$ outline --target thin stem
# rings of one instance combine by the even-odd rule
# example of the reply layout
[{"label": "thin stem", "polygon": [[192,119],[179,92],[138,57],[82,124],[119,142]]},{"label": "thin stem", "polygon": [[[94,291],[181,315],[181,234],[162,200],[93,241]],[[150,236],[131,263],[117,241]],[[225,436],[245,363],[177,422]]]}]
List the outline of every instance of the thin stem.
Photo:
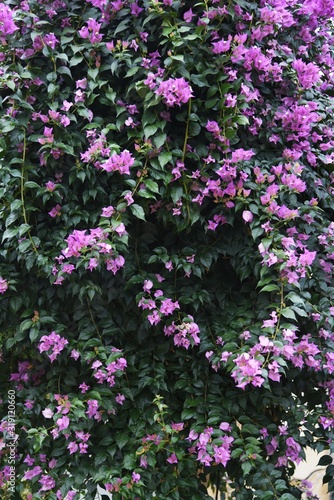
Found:
[{"label": "thin stem", "polygon": [[[188,104],[188,115],[186,125],[184,141],[183,147],[182,158],[182,162],[184,163],[185,161],[186,151],[189,135],[190,113],[191,115],[191,99],[189,99]],[[190,215],[190,210],[188,196],[188,189],[187,184],[186,177],[187,176],[183,175],[183,182],[184,190],[186,197],[187,222],[189,223],[191,218]]]},{"label": "thin stem", "polygon": [[284,286],[282,281],[281,280],[280,297],[280,309],[277,322],[274,336],[274,340],[275,340],[279,331],[281,316],[281,312],[284,308],[285,307],[284,300]]},{"label": "thin stem", "polygon": [[87,299],[87,303],[91,319],[93,323],[98,336],[102,344],[102,337],[99,330],[97,325],[94,319],[90,304],[88,297]]},{"label": "thin stem", "polygon": [[190,120],[191,108],[191,104],[192,100],[190,99],[189,98],[188,105],[188,115],[186,125],[185,135],[184,140],[183,149],[182,160],[184,163],[186,153],[186,149],[189,136],[189,128]]}]

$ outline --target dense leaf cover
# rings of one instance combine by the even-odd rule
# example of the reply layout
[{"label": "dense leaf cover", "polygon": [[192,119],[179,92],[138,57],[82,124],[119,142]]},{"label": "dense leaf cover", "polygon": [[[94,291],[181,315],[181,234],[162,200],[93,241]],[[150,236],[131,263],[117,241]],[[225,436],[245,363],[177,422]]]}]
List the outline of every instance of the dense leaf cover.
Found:
[{"label": "dense leaf cover", "polygon": [[[79,492],[93,499],[98,483],[119,499],[205,499],[209,480],[223,491],[228,479],[237,500],[256,498],[290,500],[313,496],[308,485],[291,481],[295,463],[302,460],[305,446],[333,451],[334,401],[334,298],[333,277],[334,257],[333,186],[334,142],[333,119],[333,0],[204,1],[142,0],[16,0],[0,3],[1,80],[0,179],[1,217],[0,279],[1,349],[1,499],[13,496],[9,444],[17,436],[15,452],[16,499],[79,499]],[[13,396],[15,390],[15,431],[8,412]],[[333,489],[332,464],[325,478]]]}]

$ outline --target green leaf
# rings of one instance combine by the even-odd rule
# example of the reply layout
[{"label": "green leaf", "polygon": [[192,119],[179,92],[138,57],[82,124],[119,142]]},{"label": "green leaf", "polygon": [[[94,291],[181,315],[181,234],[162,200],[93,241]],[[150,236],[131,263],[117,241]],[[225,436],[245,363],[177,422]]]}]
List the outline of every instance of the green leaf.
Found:
[{"label": "green leaf", "polygon": [[30,329],[33,325],[33,323],[31,319],[26,319],[20,324],[19,329],[20,332],[24,332],[26,330]]},{"label": "green leaf", "polygon": [[18,234],[19,228],[13,228],[9,229],[6,229],[3,235],[2,242],[6,240],[7,239],[11,239],[15,237]]},{"label": "green leaf", "polygon": [[40,188],[40,187],[36,182],[32,181],[27,181],[26,183],[25,181],[24,187],[27,188],[34,188],[32,189]]},{"label": "green leaf", "polygon": [[141,197],[143,198],[152,199],[156,199],[155,195],[150,191],[146,189],[140,189],[137,194]]},{"label": "green leaf", "polygon": [[123,464],[124,469],[128,470],[133,471],[137,465],[137,460],[135,455],[126,454],[124,457]]},{"label": "green leaf", "polygon": [[4,123],[1,127],[1,133],[5,134],[9,132],[10,132],[15,129],[16,125],[17,124],[13,122],[9,122],[5,123],[4,121]]},{"label": "green leaf", "polygon": [[322,455],[319,460],[317,465],[320,466],[326,466],[332,463],[332,457],[329,455]]},{"label": "green leaf", "polygon": [[293,310],[289,308],[285,308],[281,310],[282,317],[283,316],[288,319],[296,320],[296,318],[295,314]]},{"label": "green leaf", "polygon": [[138,66],[134,66],[130,68],[127,72],[125,76],[126,77],[130,77],[136,74],[137,74],[137,73],[140,68]]},{"label": "green leaf", "polygon": [[302,304],[304,301],[304,299],[300,296],[293,292],[290,292],[286,297],[286,299],[288,299],[295,304]]},{"label": "green leaf", "polygon": [[119,62],[118,60],[114,60],[111,64],[110,66],[110,70],[113,75],[115,75],[117,72],[119,66]]},{"label": "green leaf", "polygon": [[296,306],[292,306],[291,309],[297,314],[299,315],[297,316],[304,317],[308,317],[308,313],[303,309],[300,309],[302,308]]},{"label": "green leaf", "polygon": [[245,462],[241,462],[241,466],[244,476],[247,476],[251,470],[252,468],[252,463],[249,461],[243,461]]},{"label": "green leaf", "polygon": [[15,199],[11,204],[10,206],[12,211],[21,209],[22,205],[22,201],[19,199]]},{"label": "green leaf", "polygon": [[271,292],[275,291],[280,292],[280,287],[278,285],[272,284],[268,284],[261,289],[259,293],[264,292]]},{"label": "green leaf", "polygon": [[165,152],[160,153],[158,157],[158,161],[160,165],[162,168],[168,163],[172,160],[172,154],[169,152],[163,151]]},{"label": "green leaf", "polygon": [[60,53],[56,55],[55,58],[60,60],[68,62],[68,57],[66,53]]},{"label": "green leaf", "polygon": [[199,75],[193,74],[191,74],[190,81],[199,87],[209,87],[209,84],[207,80],[204,75],[198,74]]},{"label": "green leaf", "polygon": [[258,227],[254,227],[251,229],[251,233],[254,240],[255,240],[264,233],[264,229],[260,226],[256,226]]},{"label": "green leaf", "polygon": [[173,60],[178,61],[183,63],[184,61],[184,56],[180,54],[178,55],[172,55],[169,57]]},{"label": "green leaf", "polygon": [[145,178],[144,183],[146,187],[146,188],[153,192],[158,194],[159,192],[159,188],[158,183],[150,179],[146,179]]},{"label": "green leaf", "polygon": [[192,408],[193,409],[184,409],[182,412],[181,416],[181,420],[187,420],[193,417],[196,412],[196,410]]},{"label": "green leaf", "polygon": [[35,342],[39,335],[39,333],[38,329],[34,328],[32,328],[29,333],[29,337],[31,342]]},{"label": "green leaf", "polygon": [[130,437],[128,433],[127,432],[121,433],[117,432],[116,435],[116,442],[120,449],[121,449],[130,441]]},{"label": "green leaf", "polygon": [[137,217],[137,218],[145,221],[145,213],[143,209],[140,205],[136,204],[132,204],[131,203],[130,208],[134,216]]},{"label": "green leaf", "polygon": [[97,76],[98,76],[99,72],[99,69],[97,68],[92,68],[88,69],[87,73],[88,77],[95,81]]},{"label": "green leaf", "polygon": [[181,199],[184,191],[183,192],[183,188],[180,186],[173,186],[171,190],[171,197],[174,203],[175,203]]},{"label": "green leaf", "polygon": [[81,55],[75,55],[70,59],[69,63],[70,67],[76,66],[82,62],[83,60],[83,56]]},{"label": "green leaf", "polygon": [[21,213],[17,211],[13,211],[15,212],[10,213],[8,217],[6,218],[5,223],[6,228],[12,224],[14,222],[20,217]]},{"label": "green leaf", "polygon": [[64,66],[62,66],[57,69],[57,73],[64,75],[62,74],[64,74],[70,77],[71,79],[72,77],[72,76],[71,72],[68,67]]},{"label": "green leaf", "polygon": [[155,135],[153,139],[154,145],[155,143],[156,148],[160,149],[165,143],[167,138],[167,135],[164,133],[160,133],[156,135]]},{"label": "green leaf", "polygon": [[27,250],[31,247],[31,243],[30,239],[25,239],[21,241],[20,240],[18,247],[20,252],[24,253]]},{"label": "green leaf", "polygon": [[241,125],[249,125],[249,121],[248,117],[242,115],[237,117],[236,116],[235,122]]},{"label": "green leaf", "polygon": [[146,139],[150,137],[156,133],[158,129],[158,126],[155,124],[147,124],[144,128],[144,135]]},{"label": "green leaf", "polygon": [[20,308],[21,307],[23,302],[21,297],[19,296],[14,296],[9,299],[9,306],[12,311],[12,312],[16,313]]},{"label": "green leaf", "polygon": [[[255,425],[248,423],[242,426],[242,432],[245,433],[252,434],[250,435],[257,436],[259,433],[259,429]],[[253,443],[257,445],[258,445],[258,441],[257,440]]]},{"label": "green leaf", "polygon": [[194,137],[199,135],[201,131],[201,127],[199,123],[194,122],[190,122],[189,127],[189,137]]},{"label": "green leaf", "polygon": [[125,19],[117,25],[117,27],[113,32],[113,36],[114,36],[119,33],[127,29],[129,23],[129,19]]},{"label": "green leaf", "polygon": [[50,83],[47,88],[47,90],[49,95],[53,95],[59,88],[59,86],[53,83]]},{"label": "green leaf", "polygon": [[15,91],[16,87],[15,82],[11,80],[7,80],[6,83],[6,84],[10,90],[11,89],[13,91]]},{"label": "green leaf", "polygon": [[237,458],[244,453],[244,450],[241,448],[234,448],[231,454],[232,459],[233,458]]}]

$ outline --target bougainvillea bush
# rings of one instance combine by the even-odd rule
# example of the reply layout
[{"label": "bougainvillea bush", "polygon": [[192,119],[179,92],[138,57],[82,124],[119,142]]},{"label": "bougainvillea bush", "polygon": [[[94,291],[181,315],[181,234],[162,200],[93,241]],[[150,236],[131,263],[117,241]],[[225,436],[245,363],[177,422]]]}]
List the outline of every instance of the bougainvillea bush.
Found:
[{"label": "bougainvillea bush", "polygon": [[[1,114],[0,147],[1,246],[0,263],[1,498],[46,499],[93,499],[98,485],[118,499],[205,499],[209,483],[224,492],[228,483],[237,500],[315,498],[309,484],[291,480],[295,466],[304,458],[304,447],[334,452],[334,287],[334,225],[333,34],[334,0],[203,1],[141,0],[14,0],[0,3]],[[333,467],[328,456],[326,480],[334,490]]]}]

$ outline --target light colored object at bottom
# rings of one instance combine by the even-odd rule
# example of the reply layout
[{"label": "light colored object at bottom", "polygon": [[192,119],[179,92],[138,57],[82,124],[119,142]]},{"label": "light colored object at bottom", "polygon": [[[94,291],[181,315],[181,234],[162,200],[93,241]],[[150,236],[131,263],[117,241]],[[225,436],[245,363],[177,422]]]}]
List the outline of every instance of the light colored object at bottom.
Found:
[{"label": "light colored object at bottom", "polygon": [[295,479],[304,480],[311,482],[313,486],[312,491],[314,495],[317,495],[320,500],[330,500],[334,497],[328,491],[327,484],[323,485],[322,481],[326,470],[326,466],[319,466],[318,463],[321,456],[329,454],[325,452],[319,454],[310,448],[306,448],[305,451],[306,455],[306,459],[301,462],[297,465],[294,476]]}]

